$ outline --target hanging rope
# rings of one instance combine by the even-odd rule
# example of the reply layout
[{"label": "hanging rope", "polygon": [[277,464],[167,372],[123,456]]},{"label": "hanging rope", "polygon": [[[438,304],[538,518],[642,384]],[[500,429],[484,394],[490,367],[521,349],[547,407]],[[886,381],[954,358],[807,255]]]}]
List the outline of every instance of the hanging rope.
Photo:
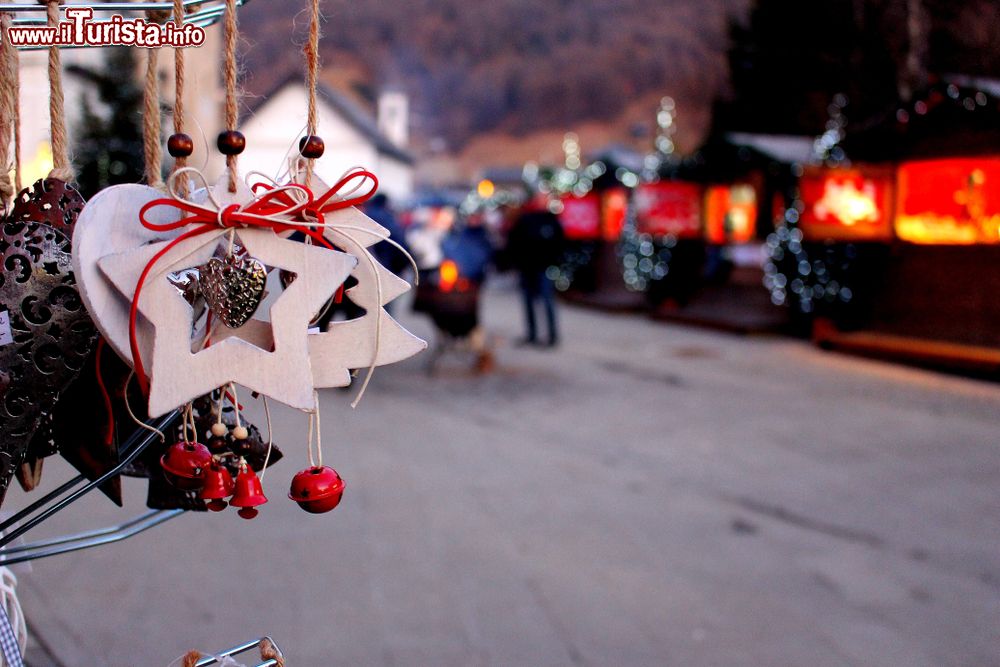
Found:
[{"label": "hanging rope", "polygon": [[[319,26],[320,20],[320,0],[311,0],[311,10],[308,42],[303,50],[306,57],[307,73],[308,106],[307,115],[307,137],[313,137],[317,136],[318,123],[317,98],[318,75],[320,67],[318,50],[320,34]],[[306,161],[306,186],[311,185],[313,173],[315,158],[309,157]]]},{"label": "hanging rope", "polygon": [[[8,39],[8,31],[12,22],[12,16],[7,13],[0,15],[0,74],[0,205],[5,208],[10,204],[15,193],[20,190],[20,170],[18,145],[19,105],[19,79],[17,50]],[[12,163],[10,153],[12,138],[15,144],[14,158]],[[13,183],[9,174],[13,167],[15,178]]]},{"label": "hanging rope", "polygon": [[[175,135],[185,135],[184,99],[185,69],[184,47],[174,47],[174,69],[175,85],[173,119],[173,129]],[[173,19],[177,29],[181,30],[183,26],[184,12],[183,0],[174,0],[173,7]],[[187,164],[187,155],[176,155],[172,171],[185,168]],[[188,193],[188,183],[185,179],[178,183],[178,191],[180,195],[186,197]]]},{"label": "hanging rope", "polygon": [[[162,163],[161,132],[161,119],[158,72],[158,48],[150,48],[146,50],[147,56],[147,62],[144,91],[143,125],[144,169],[146,182],[149,186],[159,189],[163,187],[161,167]],[[159,22],[163,20],[165,16],[162,11],[151,11],[146,13],[150,21]]]},{"label": "hanging rope", "polygon": [[[237,37],[236,0],[226,0],[224,23],[224,48],[225,120],[227,129],[231,132],[236,131],[238,122],[237,77],[236,51]],[[229,175],[229,192],[234,194],[237,190],[237,154],[227,154],[226,163]]]},{"label": "hanging rope", "polygon": [[[75,178],[69,158],[67,129],[64,106],[64,100],[60,47],[53,45],[48,50],[48,72],[50,88],[50,127],[53,167],[48,177],[60,179],[65,182],[70,182]],[[62,0],[44,0],[47,10],[47,25],[57,29],[60,18],[59,6]]]},{"label": "hanging rope", "polygon": [[23,189],[22,178],[21,151],[20,103],[19,94],[20,87],[19,80],[19,64],[15,59],[14,75],[12,81],[12,88],[14,92],[14,108],[13,123],[14,145],[14,160],[15,188],[19,192]]}]

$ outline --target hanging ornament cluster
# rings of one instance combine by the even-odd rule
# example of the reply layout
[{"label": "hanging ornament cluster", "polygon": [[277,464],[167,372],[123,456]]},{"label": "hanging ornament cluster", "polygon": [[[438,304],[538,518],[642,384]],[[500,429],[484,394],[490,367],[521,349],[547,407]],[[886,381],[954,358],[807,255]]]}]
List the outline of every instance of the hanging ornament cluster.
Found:
[{"label": "hanging ornament cluster", "polygon": [[[427,346],[392,319],[383,307],[411,287],[376,261],[368,248],[390,234],[356,208],[376,192],[377,178],[365,169],[351,170],[330,187],[313,174],[314,161],[324,153],[324,141],[316,134],[315,101],[311,100],[307,134],[300,142],[300,155],[284,184],[259,177],[247,184],[238,174],[237,158],[247,147],[238,125],[235,85],[235,15],[226,7],[226,130],[219,135],[216,148],[226,157],[227,171],[211,186],[199,171],[182,165],[192,151],[191,141],[177,125],[166,146],[177,161],[163,191],[151,185],[118,185],[98,193],[83,210],[74,235],[74,261],[83,299],[109,346],[133,367],[151,418],[179,409],[191,416],[190,403],[207,394],[235,394],[236,384],[310,414],[310,433],[315,419],[317,459],[314,463],[310,436],[310,467],[295,476],[288,495],[310,513],[326,512],[338,505],[344,486],[339,474],[321,463],[317,389],[350,385],[353,369],[368,368],[354,405],[364,392],[376,366],[407,358]],[[266,499],[253,465],[232,448],[221,456],[212,445],[227,431],[220,420],[204,432],[192,422],[160,455],[159,466],[168,484],[216,510],[233,504],[244,518],[252,518]],[[331,301],[346,297],[367,312],[362,318],[330,324],[326,331],[310,333],[311,324]],[[315,2],[307,59],[311,91],[315,95],[319,7]],[[227,436],[240,443],[249,433],[238,421]],[[345,290],[342,285],[350,275],[356,284]]]},{"label": "hanging ornament cluster", "polygon": [[[195,146],[184,130],[184,54],[175,48],[174,131],[165,144],[175,163],[168,179],[162,180],[157,49],[148,49],[143,123],[146,184],[115,185],[98,193],[86,204],[71,186],[58,48],[50,49],[53,173],[16,197],[5,173],[0,175],[0,192],[6,212],[0,226],[0,437],[0,498],[15,474],[27,490],[38,483],[43,458],[58,451],[92,480],[119,465],[118,443],[172,410],[183,413],[183,426],[159,434],[160,442],[128,465],[123,474],[149,478],[148,506],[157,509],[222,510],[231,505],[249,520],[267,500],[261,483],[268,467],[283,456],[271,441],[268,397],[309,414],[309,466],[293,477],[287,496],[309,513],[324,513],[338,506],[344,491],[344,479],[322,461],[318,389],[351,385],[356,369],[367,369],[352,407],[364,396],[375,367],[408,358],[427,347],[391,317],[384,307],[411,287],[376,261],[368,248],[389,239],[389,232],[357,209],[376,192],[377,177],[358,167],[328,186],[313,171],[326,146],[317,133],[316,90],[318,73],[319,1],[313,0],[305,67],[310,95],[307,130],[285,179],[240,176],[237,158],[248,146],[239,129],[236,87],[236,0],[227,0],[224,17],[225,129],[215,142],[227,168],[214,185],[186,163]],[[0,43],[0,111],[17,110],[16,51]],[[263,400],[268,420],[267,437],[241,416],[237,385]],[[364,316],[311,330],[325,309],[344,298],[364,310]],[[11,133],[17,131],[17,116],[0,112],[0,163],[7,164]],[[100,488],[120,505],[121,484],[116,476]],[[50,24],[59,20],[58,0],[47,0]],[[174,22],[184,22],[184,1],[174,0]]]}]

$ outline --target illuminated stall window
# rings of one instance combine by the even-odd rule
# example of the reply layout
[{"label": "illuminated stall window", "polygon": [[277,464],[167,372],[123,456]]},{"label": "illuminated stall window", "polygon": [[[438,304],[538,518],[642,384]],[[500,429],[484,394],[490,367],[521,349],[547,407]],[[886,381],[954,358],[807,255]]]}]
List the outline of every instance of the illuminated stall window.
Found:
[{"label": "illuminated stall window", "polygon": [[622,188],[616,188],[608,191],[602,196],[602,202],[604,226],[602,235],[605,241],[615,241],[619,239],[625,222],[627,209],[628,199],[627,191]]},{"label": "illuminated stall window", "polygon": [[634,199],[636,209],[637,231],[641,234],[648,234],[652,236],[665,236],[670,235],[678,239],[696,239],[701,237],[701,186],[690,183],[664,181],[655,183],[643,184],[636,188]]},{"label": "illuminated stall window", "polygon": [[754,241],[757,210],[756,194],[752,186],[745,184],[736,184],[731,186],[713,186],[708,188],[705,195],[705,211],[706,237],[709,242],[715,244],[739,244]]},{"label": "illuminated stall window", "polygon": [[901,240],[921,244],[995,244],[1000,242],[1000,158],[961,158],[910,162],[900,165],[898,173],[898,196],[896,226],[896,234]]},{"label": "illuminated stall window", "polygon": [[800,227],[805,238],[811,240],[872,241],[889,241],[892,236],[890,207],[892,186],[891,174],[888,170],[875,168],[853,169],[838,169],[808,170],[800,180],[800,192],[804,207],[800,220]]},{"label": "illuminated stall window", "polygon": [[596,240],[600,235],[601,201],[597,194],[592,193],[581,197],[566,195],[560,199],[562,209],[558,216],[563,227],[564,234],[567,239],[583,241]]}]

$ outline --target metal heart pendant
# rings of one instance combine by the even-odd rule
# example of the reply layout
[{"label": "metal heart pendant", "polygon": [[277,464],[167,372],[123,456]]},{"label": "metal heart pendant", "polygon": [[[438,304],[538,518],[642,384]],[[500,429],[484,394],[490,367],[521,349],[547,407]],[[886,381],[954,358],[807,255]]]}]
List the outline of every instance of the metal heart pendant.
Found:
[{"label": "metal heart pendant", "polygon": [[211,311],[226,326],[232,329],[236,329],[244,325],[256,312],[263,298],[267,274],[265,266],[258,260],[248,255],[238,257],[234,254],[230,254],[223,258],[212,257],[202,269],[199,276],[199,286]]}]

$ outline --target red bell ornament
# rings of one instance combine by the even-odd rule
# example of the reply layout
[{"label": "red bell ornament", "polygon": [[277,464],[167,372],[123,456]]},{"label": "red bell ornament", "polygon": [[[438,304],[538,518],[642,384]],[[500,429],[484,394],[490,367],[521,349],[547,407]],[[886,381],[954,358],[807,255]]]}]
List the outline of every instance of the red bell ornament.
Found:
[{"label": "red bell ornament", "polygon": [[346,485],[334,468],[326,466],[314,466],[301,471],[294,476],[291,485],[289,497],[297,503],[305,511],[316,514],[323,513],[333,510],[340,502]]},{"label": "red bell ornament", "polygon": [[263,492],[261,483],[255,472],[245,465],[240,471],[235,481],[235,493],[230,501],[231,505],[241,508],[238,513],[243,519],[253,519],[258,513],[256,507],[268,502]]},{"label": "red bell ornament", "polygon": [[173,485],[182,490],[197,490],[202,488],[204,484],[203,473],[212,461],[212,456],[208,448],[198,442],[179,442],[170,446],[161,458],[160,462],[166,478]]},{"label": "red bell ornament", "polygon": [[235,483],[229,471],[225,466],[213,461],[204,473],[204,487],[201,493],[201,499],[208,500],[207,507],[213,511],[222,511],[228,506],[225,500],[235,492]]}]

